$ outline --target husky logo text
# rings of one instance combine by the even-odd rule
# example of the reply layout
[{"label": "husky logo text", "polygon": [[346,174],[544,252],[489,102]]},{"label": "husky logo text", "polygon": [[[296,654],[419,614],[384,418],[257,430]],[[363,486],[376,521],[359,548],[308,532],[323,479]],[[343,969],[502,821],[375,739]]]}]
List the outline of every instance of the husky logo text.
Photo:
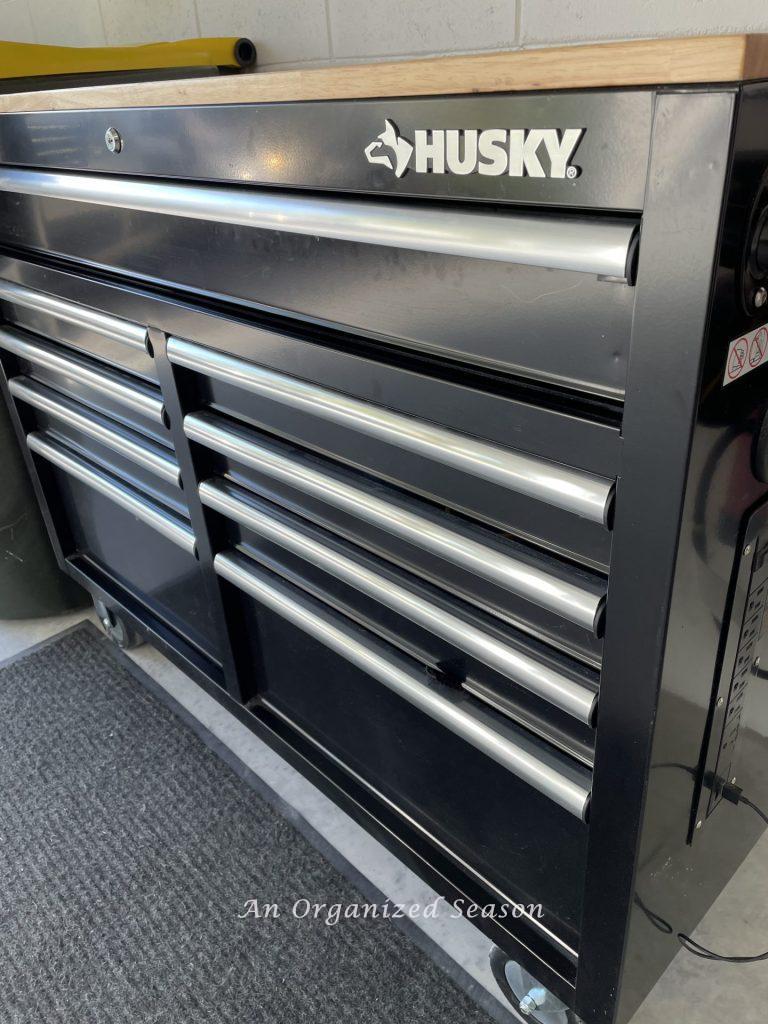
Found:
[{"label": "husky logo text", "polygon": [[581,169],[569,163],[586,129],[581,128],[555,129],[418,129],[413,132],[413,143],[401,135],[395,123],[386,118],[384,130],[364,150],[368,163],[384,165],[400,179],[410,168],[418,173],[466,175],[477,171],[480,175],[570,179],[578,177]]}]

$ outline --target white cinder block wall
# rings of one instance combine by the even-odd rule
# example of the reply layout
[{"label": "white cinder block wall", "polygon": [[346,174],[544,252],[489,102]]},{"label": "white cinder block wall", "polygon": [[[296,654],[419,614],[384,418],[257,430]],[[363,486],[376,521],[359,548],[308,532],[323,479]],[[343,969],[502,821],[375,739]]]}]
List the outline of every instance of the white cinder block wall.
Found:
[{"label": "white cinder block wall", "polygon": [[256,41],[261,66],[296,66],[547,45],[599,40],[768,30],[768,4],[763,0],[0,0],[0,39],[54,44],[87,46],[130,44],[203,35],[244,35]]}]

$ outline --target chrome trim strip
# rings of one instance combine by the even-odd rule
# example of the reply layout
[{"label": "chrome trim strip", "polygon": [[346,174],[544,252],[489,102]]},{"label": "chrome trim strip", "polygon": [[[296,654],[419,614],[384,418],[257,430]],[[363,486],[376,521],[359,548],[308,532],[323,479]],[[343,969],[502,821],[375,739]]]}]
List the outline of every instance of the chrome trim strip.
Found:
[{"label": "chrome trim strip", "polygon": [[184,425],[187,437],[349,513],[492,582],[593,632],[598,630],[605,595],[560,579],[548,572],[470,539],[456,532],[274,451],[250,438],[220,426],[212,416],[204,413],[186,415]]},{"label": "chrome trim strip", "polygon": [[168,340],[167,352],[170,362],[242,388],[252,393],[324,419],[430,459],[606,526],[613,493],[613,482],[588,473],[497,446],[421,420],[404,415],[173,337]]},{"label": "chrome trim strip", "polygon": [[134,438],[117,424],[107,425],[105,420],[89,410],[88,414],[75,402],[48,389],[28,377],[13,377],[8,382],[9,390],[14,397],[65,422],[70,426],[84,433],[175,486],[181,487],[179,464],[168,452],[138,435]]},{"label": "chrome trim strip", "polygon": [[590,774],[579,766],[543,749],[511,724],[505,734],[498,731],[484,715],[467,710],[461,699],[447,689],[445,695],[439,692],[436,685],[430,686],[414,671],[409,671],[384,657],[375,648],[334,623],[337,616],[319,613],[312,608],[319,603],[308,600],[258,569],[255,563],[239,554],[219,553],[214,560],[214,568],[219,575],[357,667],[506,769],[582,821],[586,820],[590,796]]},{"label": "chrome trim strip", "polygon": [[152,213],[376,245],[580,272],[626,281],[628,257],[638,222],[613,218],[512,212],[491,213],[460,209],[431,208],[423,204],[387,203],[285,193],[274,190],[192,185],[123,179],[111,176],[4,168],[0,172],[0,191],[107,206]]},{"label": "chrome trim strip", "polygon": [[513,648],[399,585],[372,571],[239,499],[228,484],[211,479],[200,484],[198,494],[205,505],[239,522],[260,535],[290,551],[461,649],[512,681],[584,723],[592,724],[597,701],[595,692]]},{"label": "chrome trim strip", "polygon": [[112,340],[146,352],[147,330],[140,326],[94,309],[77,304],[46,293],[36,291],[0,278],[0,300],[54,316],[59,319],[87,329]]},{"label": "chrome trim strip", "polygon": [[55,372],[59,372],[113,400],[145,416],[165,427],[166,423],[164,404],[160,398],[151,393],[141,383],[127,384],[117,374],[106,368],[97,370],[90,367],[78,357],[61,354],[49,343],[29,340],[8,328],[0,328],[0,346],[20,357]]},{"label": "chrome trim strip", "polygon": [[35,432],[27,435],[27,443],[30,450],[50,461],[64,471],[89,486],[150,526],[189,553],[196,556],[196,540],[192,530],[169,514],[94,468],[74,453],[69,452],[57,442],[51,440],[42,433]]}]

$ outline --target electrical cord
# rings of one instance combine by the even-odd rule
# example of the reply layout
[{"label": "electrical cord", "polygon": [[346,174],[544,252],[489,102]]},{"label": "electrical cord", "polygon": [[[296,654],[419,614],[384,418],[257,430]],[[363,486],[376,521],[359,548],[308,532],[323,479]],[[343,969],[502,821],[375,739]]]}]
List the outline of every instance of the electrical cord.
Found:
[{"label": "electrical cord", "polygon": [[744,804],[749,807],[768,825],[768,815],[750,800],[745,797],[741,796],[739,802]]},{"label": "electrical cord", "polygon": [[[664,934],[670,935],[675,934],[682,947],[692,955],[706,960],[739,965],[768,961],[768,951],[756,955],[738,956],[729,956],[712,951],[684,933],[675,931],[672,925],[645,905],[641,898],[636,893],[634,902],[646,916],[652,925]],[[768,814],[743,795],[742,789],[734,784],[727,783],[722,785],[722,797],[735,805],[744,804],[750,808],[768,825]],[[667,763],[653,766],[659,768],[678,768],[695,776],[695,770],[688,766],[676,763]]]},{"label": "electrical cord", "polygon": [[672,925],[660,916],[648,908],[639,895],[636,894],[634,900],[636,904],[648,918],[652,925],[664,934],[670,935],[674,933]]},{"label": "electrical cord", "polygon": [[734,964],[750,964],[768,960],[768,951],[761,954],[744,956],[728,956],[711,951],[683,933],[678,933],[677,937],[683,948],[693,955],[706,960]]}]

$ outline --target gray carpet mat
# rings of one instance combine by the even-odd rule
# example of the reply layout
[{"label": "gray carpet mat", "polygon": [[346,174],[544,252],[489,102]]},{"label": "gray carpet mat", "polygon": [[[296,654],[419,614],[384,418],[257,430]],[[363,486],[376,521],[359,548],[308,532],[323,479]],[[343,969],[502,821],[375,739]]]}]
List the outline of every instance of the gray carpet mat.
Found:
[{"label": "gray carpet mat", "polygon": [[[343,905],[368,902],[321,854],[196,736],[172,711],[141,686],[92,628],[81,627],[0,668],[0,1024],[70,1024],[234,1022],[238,1024],[322,1022],[479,1024],[491,1019],[390,921],[350,918],[330,927],[322,920],[298,920],[290,911],[296,900]],[[278,918],[240,918],[248,899],[278,904],[282,912]]]}]

